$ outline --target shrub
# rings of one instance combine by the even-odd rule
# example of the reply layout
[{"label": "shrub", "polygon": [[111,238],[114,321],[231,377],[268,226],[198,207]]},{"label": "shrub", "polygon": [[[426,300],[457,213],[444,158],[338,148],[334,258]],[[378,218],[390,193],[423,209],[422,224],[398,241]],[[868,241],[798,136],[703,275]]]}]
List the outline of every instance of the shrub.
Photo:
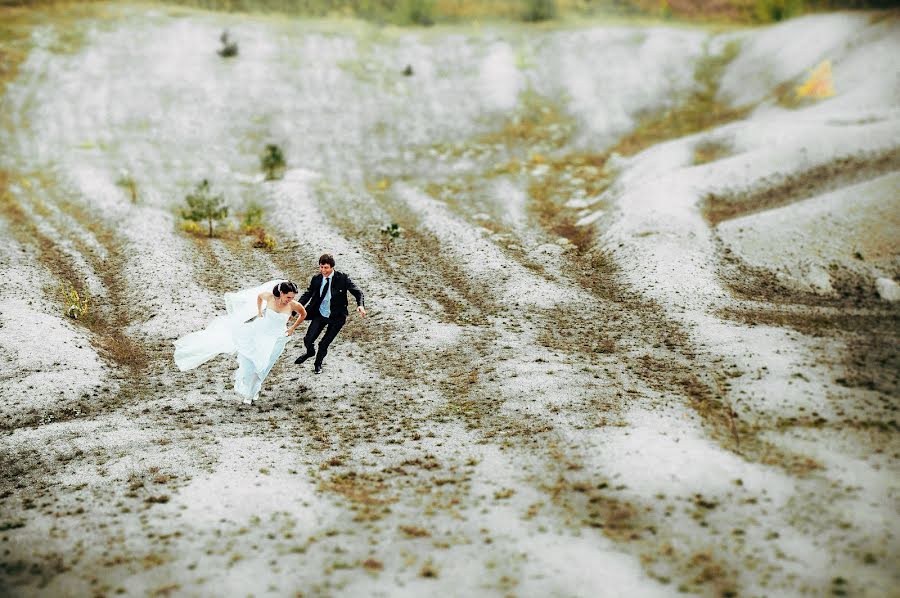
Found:
[{"label": "shrub", "polygon": [[430,26],[434,24],[434,0],[400,0],[396,6],[396,17],[400,24],[414,24],[424,26]]},{"label": "shrub", "polygon": [[267,144],[263,155],[261,158],[261,166],[266,174],[266,180],[273,180],[282,176],[286,165],[283,153],[280,147],[274,144]]},{"label": "shrub", "polygon": [[776,22],[791,18],[802,13],[804,9],[804,0],[756,0],[754,11],[757,19],[762,22]]},{"label": "shrub", "polygon": [[548,20],[555,18],[557,13],[556,0],[526,0],[526,9],[522,19],[529,22],[536,22]]},{"label": "shrub", "polygon": [[208,180],[204,179],[197,186],[194,192],[186,196],[187,209],[182,209],[181,214],[184,219],[196,222],[206,222],[208,226],[208,236],[213,237],[213,223],[223,219],[228,216],[228,207],[225,203],[222,195],[213,195]]},{"label": "shrub", "polygon": [[238,43],[230,38],[229,32],[225,29],[220,36],[220,40],[222,44],[222,48],[217,51],[220,56],[227,58],[237,56],[239,52]]},{"label": "shrub", "polygon": [[84,319],[88,313],[89,303],[90,303],[88,294],[85,289],[80,294],[72,285],[68,284],[61,288],[65,309],[65,315],[73,319]]}]

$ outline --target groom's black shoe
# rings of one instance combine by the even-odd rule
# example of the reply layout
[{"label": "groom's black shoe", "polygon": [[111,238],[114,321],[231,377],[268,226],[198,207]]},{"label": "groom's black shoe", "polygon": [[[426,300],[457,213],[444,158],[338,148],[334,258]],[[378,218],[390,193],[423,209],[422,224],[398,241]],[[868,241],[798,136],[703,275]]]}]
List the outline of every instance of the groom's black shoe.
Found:
[{"label": "groom's black shoe", "polygon": [[305,361],[316,354],[313,353],[310,353],[302,355],[296,359],[294,363],[297,364],[301,364],[305,362]]},{"label": "groom's black shoe", "polygon": [[322,364],[318,363],[315,364],[314,373],[316,374],[320,374],[322,371]]}]

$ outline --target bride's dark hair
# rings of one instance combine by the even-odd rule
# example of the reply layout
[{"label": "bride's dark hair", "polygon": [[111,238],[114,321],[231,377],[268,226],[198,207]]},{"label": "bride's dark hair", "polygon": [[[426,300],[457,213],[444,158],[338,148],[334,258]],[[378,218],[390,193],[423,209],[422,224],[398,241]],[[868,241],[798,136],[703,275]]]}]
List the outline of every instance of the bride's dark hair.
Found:
[{"label": "bride's dark hair", "polygon": [[298,288],[296,284],[290,281],[286,281],[278,284],[274,287],[272,292],[275,297],[279,297],[283,294],[288,293],[298,293]]}]

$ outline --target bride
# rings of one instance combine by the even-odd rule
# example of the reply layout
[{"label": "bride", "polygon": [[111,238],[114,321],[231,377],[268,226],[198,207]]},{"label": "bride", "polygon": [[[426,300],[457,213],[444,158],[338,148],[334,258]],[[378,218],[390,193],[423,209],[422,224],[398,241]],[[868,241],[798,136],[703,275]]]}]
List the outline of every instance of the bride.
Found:
[{"label": "bride", "polygon": [[[227,315],[215,317],[205,329],[187,335],[175,340],[174,361],[181,371],[193,369],[221,353],[237,354],[238,366],[234,380],[234,389],[242,398],[245,405],[257,400],[263,382],[298,326],[306,318],[306,309],[294,300],[299,288],[291,281],[275,280],[256,287],[225,294]],[[297,312],[298,317],[290,323],[292,312]]]}]

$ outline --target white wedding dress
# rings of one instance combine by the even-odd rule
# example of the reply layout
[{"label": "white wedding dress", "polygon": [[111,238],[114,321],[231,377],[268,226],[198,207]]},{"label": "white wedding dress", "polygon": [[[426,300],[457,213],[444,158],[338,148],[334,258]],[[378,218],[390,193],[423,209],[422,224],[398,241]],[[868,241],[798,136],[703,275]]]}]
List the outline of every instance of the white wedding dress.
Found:
[{"label": "white wedding dress", "polygon": [[249,320],[258,314],[256,301],[259,294],[266,291],[271,292],[275,285],[284,281],[274,280],[258,286],[233,293],[225,293],[226,314],[213,319],[205,329],[189,334],[174,341],[175,350],[174,359],[178,368],[183,371],[195,368],[219,354],[237,354],[238,366],[234,380],[234,390],[247,401],[256,399],[263,382],[290,339],[286,332],[290,312],[280,313],[264,308],[264,317]]}]

